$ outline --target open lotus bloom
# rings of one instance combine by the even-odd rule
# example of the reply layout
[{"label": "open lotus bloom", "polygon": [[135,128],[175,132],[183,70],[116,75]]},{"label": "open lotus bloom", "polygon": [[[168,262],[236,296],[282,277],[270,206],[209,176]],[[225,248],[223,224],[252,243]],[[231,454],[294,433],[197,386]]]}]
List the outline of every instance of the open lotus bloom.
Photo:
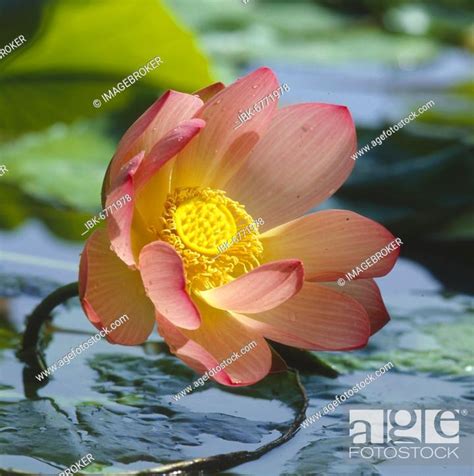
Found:
[{"label": "open lotus bloom", "polygon": [[87,240],[80,265],[80,297],[84,311],[96,328],[103,329],[125,313],[130,319],[107,336],[110,342],[127,345],[141,344],[148,338],[155,325],[173,353],[198,372],[205,373],[254,340],[257,345],[213,376],[216,381],[226,385],[248,385],[257,382],[283,363],[267,340],[311,350],[349,350],[364,347],[370,336],[390,320],[373,278],[388,273],[397,259],[398,250],[389,254],[342,287],[335,282],[394,239],[391,233],[378,223],[350,211],[330,210],[305,214],[332,194],[344,183],[355,164],[356,135],[351,115],[345,106],[315,103],[298,104],[278,109],[278,100],[271,101],[238,128],[234,128],[239,114],[280,87],[271,69],[261,68],[227,86],[217,83],[193,95],[168,90],[125,133],[105,175],[102,200],[108,206],[127,194],[132,198],[108,218],[106,228],[96,230]]}]

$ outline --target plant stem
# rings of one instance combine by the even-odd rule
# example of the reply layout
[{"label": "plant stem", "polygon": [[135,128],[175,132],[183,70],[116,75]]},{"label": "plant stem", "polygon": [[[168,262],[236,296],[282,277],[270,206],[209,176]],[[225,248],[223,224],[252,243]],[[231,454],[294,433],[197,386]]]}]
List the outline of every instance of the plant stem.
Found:
[{"label": "plant stem", "polygon": [[284,434],[268,443],[263,445],[252,451],[240,451],[206,457],[197,458],[171,463],[147,470],[135,471],[121,473],[125,476],[153,476],[175,474],[191,475],[192,474],[217,474],[225,470],[250,461],[256,460],[273,449],[285,443],[294,437],[299,430],[301,424],[304,420],[309,401],[305,390],[300,380],[298,371],[292,369],[295,375],[296,383],[298,389],[301,397],[301,405],[293,421]]},{"label": "plant stem", "polygon": [[[297,370],[293,370],[296,382],[301,398],[300,407],[296,414],[295,418],[285,432],[281,436],[270,442],[259,447],[253,451],[240,451],[189,460],[179,461],[148,470],[127,472],[123,475],[138,476],[164,475],[173,472],[187,474],[205,471],[209,473],[229,469],[243,463],[257,459],[268,452],[293,438],[300,428],[300,425],[304,419],[308,405],[308,399]],[[44,298],[28,317],[26,329],[24,333],[21,352],[25,357],[30,354],[26,359],[32,366],[30,374],[24,375],[26,381],[25,386],[29,398],[37,398],[36,392],[37,384],[31,390],[27,384],[41,367],[40,359],[39,338],[42,326],[47,321],[51,320],[51,312],[57,306],[72,297],[79,296],[78,283],[74,282],[59,288]],[[41,385],[48,383],[46,379]],[[45,369],[45,363],[41,364]]]},{"label": "plant stem", "polygon": [[22,350],[24,352],[37,349],[38,345],[41,328],[45,322],[51,320],[51,313],[54,308],[68,299],[79,295],[78,282],[73,282],[57,289],[43,299],[28,317],[25,331],[23,335]]}]

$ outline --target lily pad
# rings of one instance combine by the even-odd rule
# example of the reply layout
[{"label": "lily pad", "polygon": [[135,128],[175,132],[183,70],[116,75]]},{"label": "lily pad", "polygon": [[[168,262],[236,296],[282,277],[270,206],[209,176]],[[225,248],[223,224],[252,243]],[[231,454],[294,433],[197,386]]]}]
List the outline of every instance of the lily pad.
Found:
[{"label": "lily pad", "polygon": [[[405,474],[400,468],[400,460],[367,459],[358,457],[349,458],[349,449],[351,442],[349,435],[349,410],[356,409],[399,408],[403,409],[432,408],[454,409],[459,408],[466,410],[466,416],[462,416],[461,425],[463,437],[461,443],[462,463],[469,469],[472,460],[472,456],[467,435],[473,435],[474,425],[472,398],[469,394],[470,381],[467,377],[455,379],[437,376],[417,375],[391,370],[337,407],[329,413],[300,431],[298,437],[293,443],[298,449],[286,462],[281,474],[322,474],[327,475],[352,474],[371,475],[386,474],[390,471],[386,465],[391,465],[392,474]],[[321,410],[331,401],[367,377],[368,372],[357,371],[335,381],[326,379],[313,380],[309,383],[305,378],[305,384],[310,400],[310,410],[306,413],[310,416]],[[470,474],[467,472],[458,472],[450,465],[448,474]]]},{"label": "lily pad", "polygon": [[408,309],[395,310],[392,314],[392,322],[379,333],[367,349],[353,353],[320,353],[322,357],[342,372],[377,368],[391,361],[397,369],[405,371],[434,372],[439,375],[473,376],[474,329],[472,322],[474,315],[474,300],[466,296],[457,296],[447,299],[442,296],[428,294],[418,299],[414,297],[410,299]]}]

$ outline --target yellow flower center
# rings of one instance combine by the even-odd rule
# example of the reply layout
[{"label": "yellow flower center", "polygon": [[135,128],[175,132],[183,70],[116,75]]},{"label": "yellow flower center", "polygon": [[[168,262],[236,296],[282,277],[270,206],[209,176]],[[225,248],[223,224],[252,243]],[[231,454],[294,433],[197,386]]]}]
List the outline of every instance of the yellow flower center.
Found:
[{"label": "yellow flower center", "polygon": [[224,205],[215,200],[207,201],[198,196],[185,202],[178,206],[174,215],[177,233],[187,247],[203,254],[214,255],[219,253],[218,245],[227,240],[231,240],[238,230],[232,214]]},{"label": "yellow flower center", "polygon": [[206,188],[178,188],[167,197],[162,218],[163,228],[158,237],[171,244],[183,259],[188,290],[205,290],[222,285],[260,265],[259,259],[264,251],[258,236],[258,225],[246,211],[243,205],[227,197],[223,191]]}]

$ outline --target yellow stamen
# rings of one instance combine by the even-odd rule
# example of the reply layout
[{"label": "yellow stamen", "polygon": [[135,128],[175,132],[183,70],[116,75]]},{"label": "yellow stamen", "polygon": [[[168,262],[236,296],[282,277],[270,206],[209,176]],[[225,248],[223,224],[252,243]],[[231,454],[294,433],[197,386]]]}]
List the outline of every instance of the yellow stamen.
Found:
[{"label": "yellow stamen", "polygon": [[224,243],[231,242],[240,230],[244,230],[254,221],[241,204],[226,197],[225,192],[208,188],[201,189],[196,187],[178,189],[168,195],[162,216],[163,228],[158,237],[171,244],[182,257],[184,265],[188,290],[205,290],[222,285],[260,265],[259,259],[262,255],[263,249],[256,226],[253,227],[254,231],[246,233],[233,242],[222,254],[218,247]]}]

